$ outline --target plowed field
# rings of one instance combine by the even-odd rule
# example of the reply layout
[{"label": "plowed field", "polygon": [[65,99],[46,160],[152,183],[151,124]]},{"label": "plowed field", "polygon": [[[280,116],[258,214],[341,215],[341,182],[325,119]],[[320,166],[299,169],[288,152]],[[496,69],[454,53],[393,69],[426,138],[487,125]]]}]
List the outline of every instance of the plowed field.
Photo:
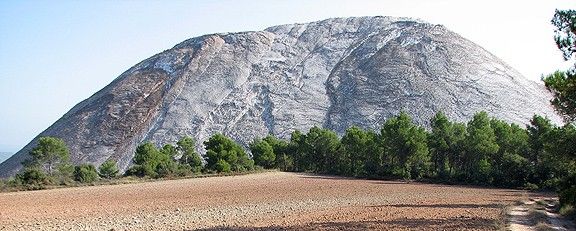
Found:
[{"label": "plowed field", "polygon": [[223,230],[355,230],[378,229],[450,230],[472,229],[477,230],[495,230],[501,220],[502,208],[526,196],[524,191],[388,181],[364,180],[294,173],[269,172],[265,173],[237,176],[188,179],[119,185],[96,186],[10,193],[0,193],[0,230]]}]

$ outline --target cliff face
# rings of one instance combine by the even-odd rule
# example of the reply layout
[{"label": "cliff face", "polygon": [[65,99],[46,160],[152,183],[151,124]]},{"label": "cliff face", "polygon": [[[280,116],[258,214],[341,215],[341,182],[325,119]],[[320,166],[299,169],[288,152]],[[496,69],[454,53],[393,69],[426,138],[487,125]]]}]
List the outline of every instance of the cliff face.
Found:
[{"label": "cliff face", "polygon": [[[310,23],[276,26],[263,31],[207,35],[187,40],[132,67],[103,89],[74,107],[39,136],[56,136],[64,139],[70,147],[73,163],[88,162],[98,165],[109,159],[117,160],[122,169],[129,167],[136,146],[145,139],[158,144],[173,143],[185,135],[195,137],[199,145],[213,133],[221,132],[246,145],[254,138],[271,134],[286,138],[295,129],[306,130],[315,125],[331,128],[341,133],[351,125],[377,130],[386,119],[404,110],[414,117],[416,122],[425,126],[436,111],[444,111],[452,120],[467,121],[475,113],[482,110],[507,121],[525,125],[534,114],[546,115],[554,121],[561,121],[549,105],[550,96],[542,86],[528,80],[496,57],[480,47],[443,27],[409,19],[382,17],[362,17],[358,18],[339,18]],[[20,163],[36,143],[36,138],[12,157],[0,165],[0,176],[12,175],[21,168]]]}]

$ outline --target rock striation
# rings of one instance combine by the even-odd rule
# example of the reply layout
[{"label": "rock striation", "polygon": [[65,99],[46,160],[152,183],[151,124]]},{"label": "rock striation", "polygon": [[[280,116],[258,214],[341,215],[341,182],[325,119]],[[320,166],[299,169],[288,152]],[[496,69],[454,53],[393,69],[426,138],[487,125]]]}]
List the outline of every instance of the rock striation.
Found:
[{"label": "rock striation", "polygon": [[[377,17],[359,17],[355,18],[335,18],[311,23],[274,26],[261,31],[251,32],[212,34],[189,39],[132,67],[104,88],[78,104],[38,136],[56,136],[64,139],[69,146],[73,163],[89,162],[98,165],[109,159],[117,160],[122,169],[129,167],[136,146],[146,139],[158,144],[173,143],[185,135],[195,137],[199,145],[213,133],[221,132],[246,145],[254,138],[272,134],[286,139],[294,129],[306,130],[313,126],[321,126],[333,129],[340,133],[352,125],[378,130],[386,119],[404,110],[413,116],[416,123],[427,126],[430,118],[440,109],[455,121],[467,121],[477,112],[483,110],[498,118],[525,125],[534,114],[546,115],[554,121],[561,121],[549,104],[550,95],[542,85],[530,81],[499,59],[479,46],[440,25],[435,25],[407,18]],[[8,160],[0,164],[0,176],[6,177],[16,173],[32,147],[36,145],[36,138]]]}]

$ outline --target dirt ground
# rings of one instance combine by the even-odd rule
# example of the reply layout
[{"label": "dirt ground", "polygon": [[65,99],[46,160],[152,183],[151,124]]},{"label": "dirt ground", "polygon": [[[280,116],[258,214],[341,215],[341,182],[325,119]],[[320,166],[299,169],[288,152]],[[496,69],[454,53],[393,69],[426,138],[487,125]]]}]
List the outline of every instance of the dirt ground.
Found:
[{"label": "dirt ground", "polygon": [[10,193],[0,193],[0,230],[216,230],[358,230],[375,229],[414,230],[493,230],[502,227],[503,207],[525,198],[527,194],[523,191],[513,190],[398,182],[392,181],[362,180],[295,173],[269,172],[265,173],[239,176],[174,180],[132,184],[84,187]]}]

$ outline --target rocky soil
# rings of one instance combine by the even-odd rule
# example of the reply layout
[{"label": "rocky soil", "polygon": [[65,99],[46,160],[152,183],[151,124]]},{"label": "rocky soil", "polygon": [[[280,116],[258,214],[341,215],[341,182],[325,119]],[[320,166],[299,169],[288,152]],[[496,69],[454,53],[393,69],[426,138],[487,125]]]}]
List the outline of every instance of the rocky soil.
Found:
[{"label": "rocky soil", "polygon": [[503,226],[502,214],[503,208],[526,196],[526,192],[514,190],[439,185],[391,181],[363,180],[293,173],[271,172],[240,176],[174,180],[132,184],[84,187],[0,194],[0,230],[192,230],[196,229],[213,230],[345,230],[385,229],[440,230],[493,230]]}]

